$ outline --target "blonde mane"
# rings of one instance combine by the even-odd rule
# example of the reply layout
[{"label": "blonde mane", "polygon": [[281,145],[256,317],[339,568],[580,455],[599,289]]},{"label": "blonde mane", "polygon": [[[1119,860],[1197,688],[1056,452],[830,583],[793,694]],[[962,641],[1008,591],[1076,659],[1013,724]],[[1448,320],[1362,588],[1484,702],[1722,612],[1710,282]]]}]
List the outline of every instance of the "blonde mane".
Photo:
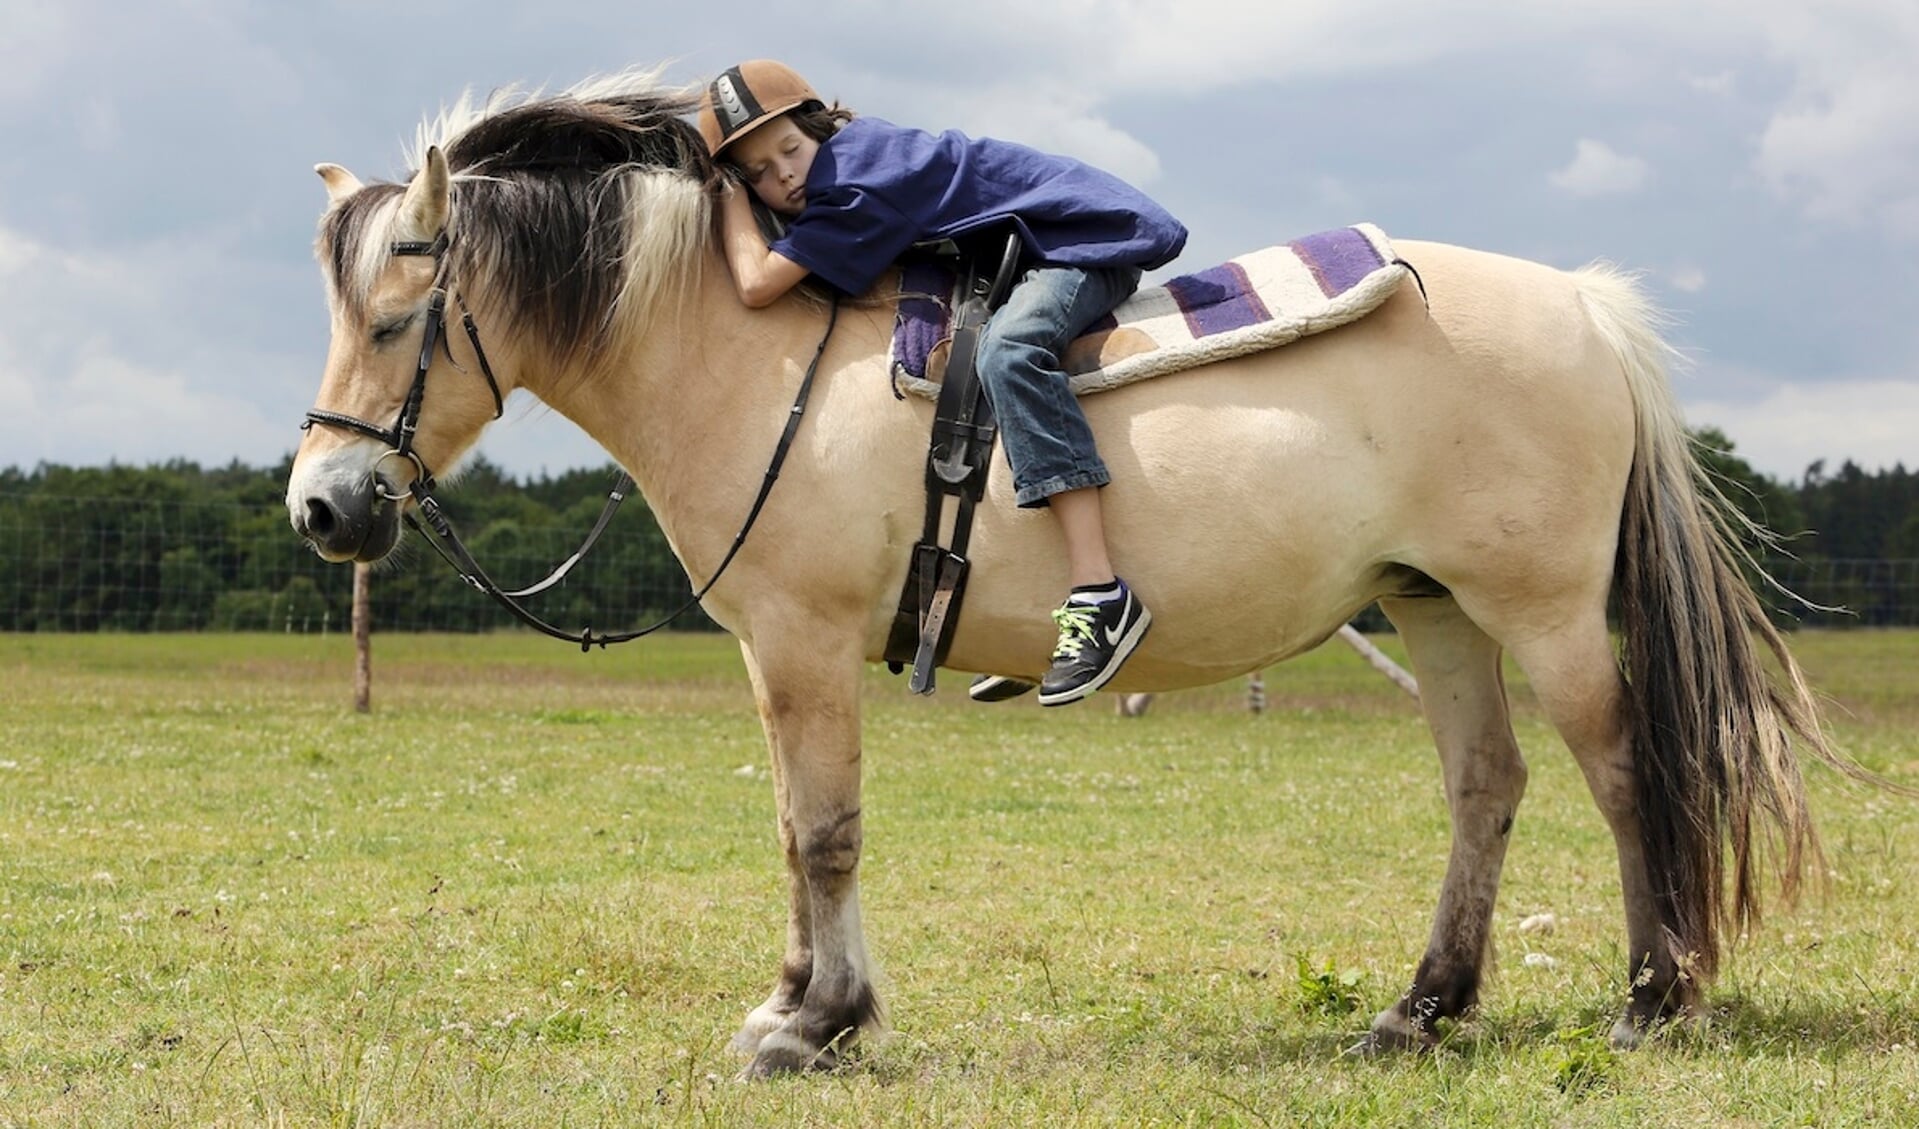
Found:
[{"label": "blonde mane", "polygon": [[[480,98],[469,91],[421,122],[406,156],[416,170],[432,146],[445,153],[452,175],[450,270],[472,300],[554,341],[561,358],[608,341],[616,324],[624,333],[641,329],[657,310],[680,299],[697,279],[711,222],[712,163],[687,117],[697,104],[698,90],[660,85],[658,71],[637,69],[587,80],[555,95],[508,86]],[[318,249],[336,300],[360,315],[374,284],[388,265],[403,184],[375,183],[338,203],[322,220]]]}]

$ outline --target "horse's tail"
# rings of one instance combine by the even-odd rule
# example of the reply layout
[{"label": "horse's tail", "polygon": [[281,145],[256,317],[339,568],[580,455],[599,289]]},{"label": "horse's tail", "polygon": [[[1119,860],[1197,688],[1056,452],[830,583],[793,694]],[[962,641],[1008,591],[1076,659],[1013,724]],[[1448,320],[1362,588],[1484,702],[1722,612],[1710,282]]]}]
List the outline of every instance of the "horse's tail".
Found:
[{"label": "horse's tail", "polygon": [[[1856,776],[1861,770],[1832,750],[1807,683],[1741,568],[1761,574],[1746,543],[1769,536],[1732,507],[1699,462],[1667,381],[1667,363],[1674,353],[1657,332],[1661,318],[1631,276],[1596,265],[1573,274],[1592,325],[1619,358],[1636,410],[1636,443],[1621,519],[1614,585],[1648,877],[1680,966],[1709,981],[1717,969],[1722,927],[1741,932],[1761,916],[1761,877],[1769,860],[1788,902],[1795,896],[1808,864],[1824,872],[1795,748]],[[1770,651],[1778,670],[1770,673],[1763,651]]]}]

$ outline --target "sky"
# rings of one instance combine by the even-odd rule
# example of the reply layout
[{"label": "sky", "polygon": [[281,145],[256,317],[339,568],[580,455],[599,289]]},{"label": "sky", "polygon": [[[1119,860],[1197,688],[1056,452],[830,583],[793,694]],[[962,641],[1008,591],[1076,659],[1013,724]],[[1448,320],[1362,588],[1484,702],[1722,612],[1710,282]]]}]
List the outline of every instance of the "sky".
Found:
[{"label": "sky", "polygon": [[[312,166],[339,162],[366,179],[403,179],[415,127],[461,96],[516,84],[554,89],[635,66],[663,67],[667,81],[694,84],[747,57],[783,58],[832,100],[899,123],[1006,138],[1085,159],[1139,184],[1190,227],[1188,250],[1161,278],[1322,229],[1369,220],[1393,236],[1464,244],[1571,268],[1602,258],[1643,274],[1687,363],[1674,381],[1690,424],[1717,426],[1761,473],[1796,482],[1813,463],[1919,467],[1919,4],[1911,0],[990,0],[939,4],[878,0],[730,4],[419,2],[248,3],[242,0],[0,0],[0,466],[276,462],[292,450],[323,370],[328,323],[311,241],[326,196]],[[539,475],[607,461],[572,425],[520,394],[479,450],[514,474]]]}]

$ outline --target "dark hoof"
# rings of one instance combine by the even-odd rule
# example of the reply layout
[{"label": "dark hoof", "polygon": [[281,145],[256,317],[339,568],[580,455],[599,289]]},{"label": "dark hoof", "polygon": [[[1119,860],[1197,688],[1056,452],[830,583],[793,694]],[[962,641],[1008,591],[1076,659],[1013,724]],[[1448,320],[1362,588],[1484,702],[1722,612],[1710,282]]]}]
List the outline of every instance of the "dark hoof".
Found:
[{"label": "dark hoof", "polygon": [[1370,1032],[1342,1052],[1342,1058],[1376,1058],[1388,1053],[1388,1049],[1376,1035]]},{"label": "dark hoof", "polygon": [[1404,1013],[1403,1003],[1379,1013],[1375,1018],[1367,1035],[1344,1053],[1349,1057],[1374,1057],[1391,1053],[1414,1053],[1432,1051],[1438,1044],[1438,1040],[1429,1023],[1414,1022]]},{"label": "dark hoof", "polygon": [[1344,1051],[1342,1056],[1352,1058],[1370,1058],[1398,1054],[1431,1052],[1437,1045],[1437,1040],[1429,1035],[1393,1029],[1374,1029]]},{"label": "dark hoof", "polygon": [[1622,1017],[1610,1028],[1609,1043],[1616,1050],[1633,1050],[1641,1047],[1649,1034],[1648,1030],[1641,1022],[1628,1017]]},{"label": "dark hoof", "polygon": [[734,1053],[745,1056],[756,1055],[765,1037],[765,1032],[757,1032],[747,1029],[743,1029],[734,1035],[730,1043],[730,1048]]},{"label": "dark hoof", "polygon": [[780,1030],[767,1035],[760,1043],[758,1049],[741,1076],[746,1080],[756,1080],[791,1074],[834,1070],[840,1063],[840,1053],[836,1045],[815,1049],[795,1035]]},{"label": "dark hoof", "polygon": [[1698,1013],[1688,1006],[1677,1011],[1651,1017],[1635,1016],[1629,1012],[1616,1021],[1609,1034],[1609,1043],[1615,1050],[1636,1050],[1672,1031],[1684,1029],[1697,1021]]}]

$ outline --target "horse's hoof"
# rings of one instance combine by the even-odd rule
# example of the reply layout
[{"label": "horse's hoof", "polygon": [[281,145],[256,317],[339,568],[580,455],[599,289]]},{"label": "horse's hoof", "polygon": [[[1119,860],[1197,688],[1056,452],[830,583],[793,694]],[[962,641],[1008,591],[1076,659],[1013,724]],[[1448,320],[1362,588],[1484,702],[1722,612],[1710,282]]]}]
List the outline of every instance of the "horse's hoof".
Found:
[{"label": "horse's hoof", "polygon": [[833,1070],[839,1063],[839,1054],[834,1046],[816,1049],[798,1037],[785,1032],[772,1032],[763,1038],[742,1076],[746,1080],[756,1080],[797,1073]]},{"label": "horse's hoof", "polygon": [[786,1026],[796,1012],[797,1008],[781,1008],[770,1000],[753,1010],[745,1019],[741,1028],[732,1039],[730,1045],[733,1052],[746,1056],[755,1055],[768,1035]]},{"label": "horse's hoof", "polygon": [[1405,1025],[1404,1021],[1394,1013],[1375,1021],[1374,1026],[1363,1038],[1343,1052],[1345,1057],[1376,1057],[1388,1054],[1429,1052],[1437,1046],[1437,1040],[1427,1031]]},{"label": "horse's hoof", "polygon": [[1375,1034],[1369,1032],[1357,1042],[1342,1052],[1342,1057],[1349,1058],[1375,1058],[1387,1053],[1387,1049]]},{"label": "horse's hoof", "polygon": [[756,1055],[767,1032],[754,1030],[750,1027],[744,1027],[732,1037],[729,1046],[734,1053],[745,1056]]},{"label": "horse's hoof", "polygon": [[1628,1016],[1623,1016],[1612,1026],[1609,1036],[1609,1044],[1616,1050],[1634,1050],[1643,1045],[1647,1035],[1647,1030],[1641,1023]]},{"label": "horse's hoof", "polygon": [[1674,1012],[1651,1017],[1635,1016],[1629,1012],[1616,1021],[1609,1034],[1609,1044],[1616,1050],[1635,1050],[1671,1029],[1682,1029],[1698,1022],[1698,1014],[1692,1007],[1685,1007]]}]

